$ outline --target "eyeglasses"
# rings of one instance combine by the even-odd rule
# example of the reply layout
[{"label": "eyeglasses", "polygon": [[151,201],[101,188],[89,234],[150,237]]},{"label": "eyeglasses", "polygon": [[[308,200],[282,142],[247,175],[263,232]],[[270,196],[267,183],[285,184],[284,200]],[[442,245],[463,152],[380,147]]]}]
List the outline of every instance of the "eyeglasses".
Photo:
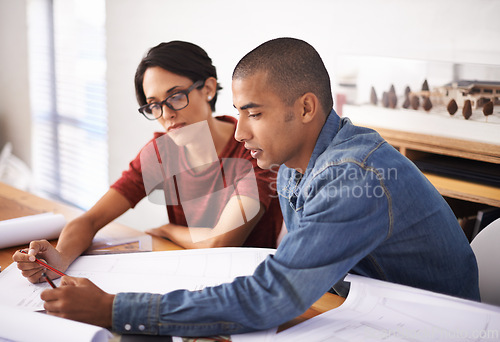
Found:
[{"label": "eyeglasses", "polygon": [[204,81],[200,80],[191,85],[188,89],[179,91],[169,96],[164,100],[160,102],[155,102],[151,103],[141,106],[138,110],[146,119],[151,120],[155,120],[161,117],[163,113],[163,106],[165,105],[172,110],[177,111],[183,109],[189,105],[189,99],[188,95],[192,90],[200,88],[204,83]]}]

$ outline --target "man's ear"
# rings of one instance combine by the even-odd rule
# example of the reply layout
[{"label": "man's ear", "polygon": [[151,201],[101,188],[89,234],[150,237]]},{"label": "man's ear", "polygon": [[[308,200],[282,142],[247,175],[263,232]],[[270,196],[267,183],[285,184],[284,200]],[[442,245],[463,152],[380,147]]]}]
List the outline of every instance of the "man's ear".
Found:
[{"label": "man's ear", "polygon": [[314,120],[318,114],[320,109],[319,106],[319,101],[316,95],[310,92],[309,92],[300,97],[299,101],[300,107],[302,112],[301,117],[303,123],[308,123]]},{"label": "man's ear", "polygon": [[[217,89],[217,81],[214,77],[210,77],[205,80],[204,88],[203,86],[204,95],[208,98],[206,99],[209,101],[215,96]],[[210,97],[210,100],[207,99]]]}]

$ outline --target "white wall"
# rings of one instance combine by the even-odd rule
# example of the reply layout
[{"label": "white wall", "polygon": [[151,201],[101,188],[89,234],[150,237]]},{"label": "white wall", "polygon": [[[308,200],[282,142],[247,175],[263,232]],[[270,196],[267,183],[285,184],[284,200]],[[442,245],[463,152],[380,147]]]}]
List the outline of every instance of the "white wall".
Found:
[{"label": "white wall", "polygon": [[383,0],[338,1],[332,0],[263,0],[245,1],[225,0],[199,1],[131,0],[107,0],[108,69],[110,130],[110,177],[115,178],[127,162],[150,136],[150,132],[158,126],[141,118],[137,112],[133,84],[133,77],[136,67],[146,50],[162,41],[185,40],[193,42],[204,48],[212,58],[218,70],[219,80],[224,88],[218,101],[217,112],[221,114],[234,114],[230,90],[232,69],[243,55],[264,41],[281,36],[293,36],[310,42],[321,53],[334,82],[335,76],[333,71],[336,58],[341,55],[354,54],[424,59],[452,62],[500,64],[500,19],[500,0],[425,0],[417,1]]},{"label": "white wall", "polygon": [[0,150],[9,140],[13,145],[13,153],[27,164],[31,164],[31,124],[29,100],[28,67],[26,0],[0,0]]}]

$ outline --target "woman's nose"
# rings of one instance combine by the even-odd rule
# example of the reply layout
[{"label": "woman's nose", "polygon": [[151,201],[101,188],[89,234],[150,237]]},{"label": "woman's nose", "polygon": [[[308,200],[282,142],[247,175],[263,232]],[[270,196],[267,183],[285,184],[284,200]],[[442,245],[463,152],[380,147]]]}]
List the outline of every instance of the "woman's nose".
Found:
[{"label": "woman's nose", "polygon": [[162,111],[162,116],[165,120],[170,119],[176,118],[175,117],[177,113],[175,111],[171,109],[165,104],[163,104]]}]

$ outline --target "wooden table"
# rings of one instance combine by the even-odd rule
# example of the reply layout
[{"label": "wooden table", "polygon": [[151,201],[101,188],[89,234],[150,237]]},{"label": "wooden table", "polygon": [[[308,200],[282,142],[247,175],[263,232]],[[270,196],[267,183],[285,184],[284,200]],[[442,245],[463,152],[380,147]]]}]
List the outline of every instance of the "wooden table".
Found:
[{"label": "wooden table", "polygon": [[[15,218],[29,215],[50,212],[63,214],[68,221],[80,215],[83,211],[71,206],[42,198],[26,192],[19,190],[0,182],[0,220]],[[326,293],[303,314],[291,321],[281,326],[280,331],[315,316],[330,309],[338,307],[344,302],[344,298],[328,293]],[[123,238],[144,235],[144,233],[118,223],[112,222],[98,232],[97,237],[108,238]],[[12,263],[12,255],[16,250],[27,247],[27,245],[23,245],[4,249],[0,249],[0,266],[4,269]],[[165,239],[153,237],[153,251],[179,250],[183,248]],[[56,241],[50,241],[55,245]]]}]

